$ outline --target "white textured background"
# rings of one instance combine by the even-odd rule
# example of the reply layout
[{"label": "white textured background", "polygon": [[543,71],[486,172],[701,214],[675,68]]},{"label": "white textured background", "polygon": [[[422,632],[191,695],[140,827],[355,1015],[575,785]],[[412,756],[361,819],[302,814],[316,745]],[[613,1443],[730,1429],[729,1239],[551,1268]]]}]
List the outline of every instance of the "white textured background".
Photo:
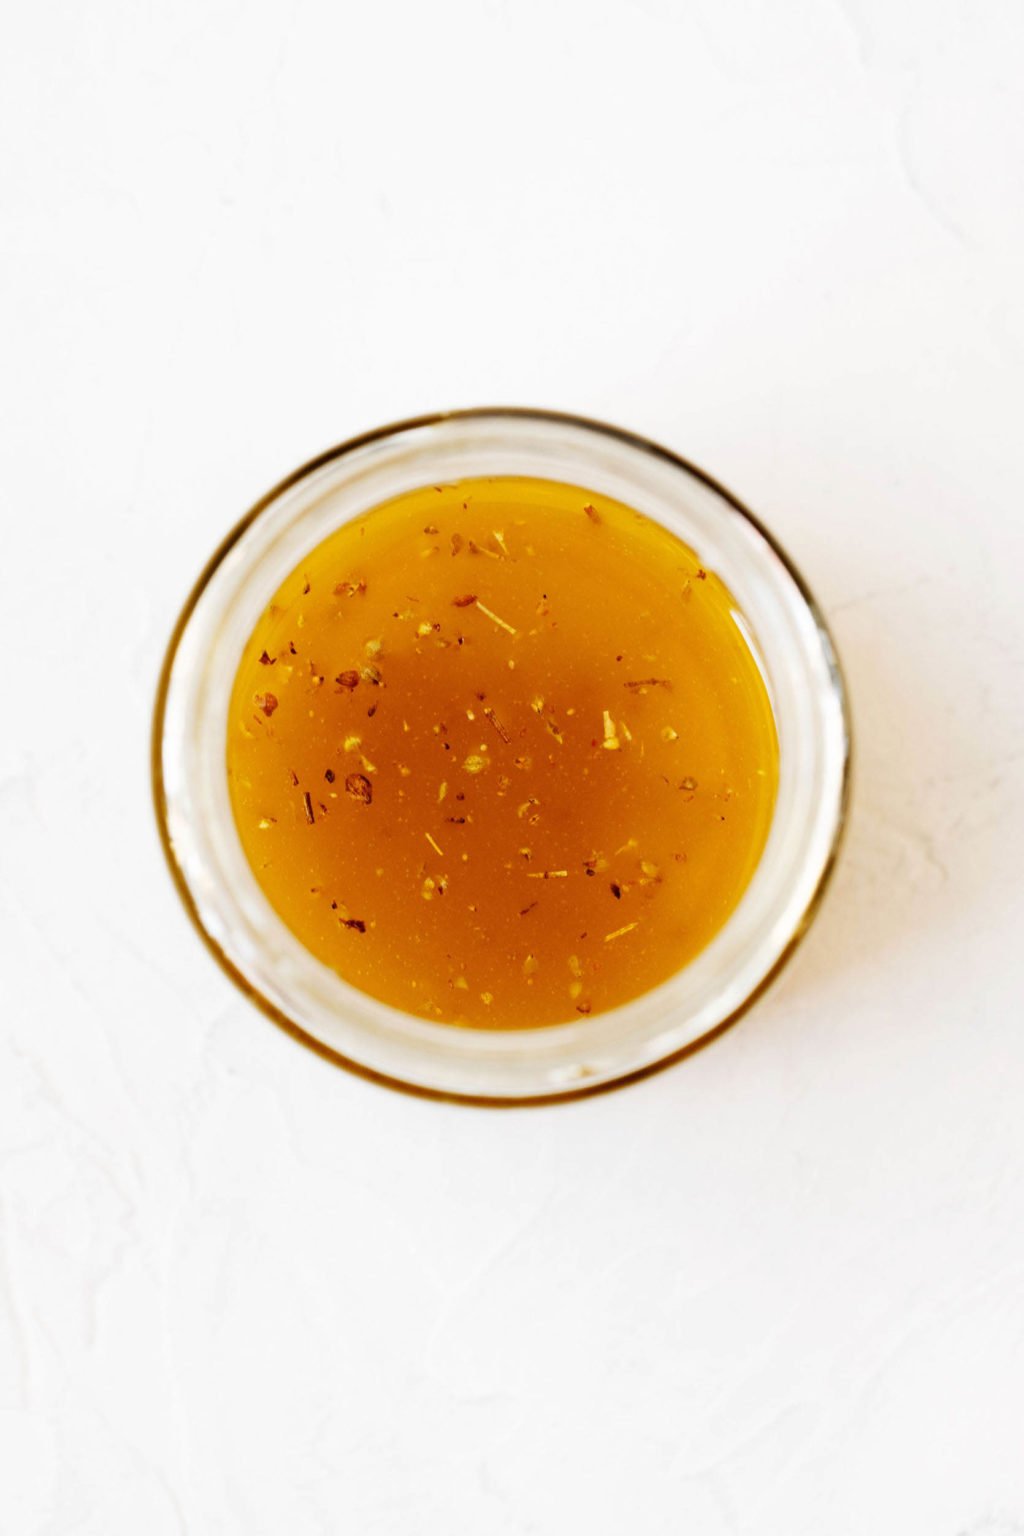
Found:
[{"label": "white textured background", "polygon": [[[4,1536],[566,1536],[1019,1536],[1024,1530],[1024,640],[1024,7],[1016,0],[474,0],[439,3],[45,0],[8,9],[0,57],[0,599],[5,653],[0,715],[0,1523]],[[190,930],[162,865],[147,799],[147,721],[159,657],[180,600],[223,530],[275,479],[335,440],[398,415],[451,404],[539,403],[603,416],[657,436],[721,476],[768,519],[817,587],[842,643],[859,727],[859,790],[844,862],[813,936],[769,999],[715,1047],[638,1087],[572,1106],[498,1113],[413,1101],[351,1078],[298,1047],[237,997]]]}]

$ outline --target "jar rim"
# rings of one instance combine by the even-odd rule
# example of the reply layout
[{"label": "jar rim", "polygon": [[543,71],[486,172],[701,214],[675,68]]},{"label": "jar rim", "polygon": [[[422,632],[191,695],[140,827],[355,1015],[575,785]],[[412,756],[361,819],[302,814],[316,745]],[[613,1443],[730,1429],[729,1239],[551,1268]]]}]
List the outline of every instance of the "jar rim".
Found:
[{"label": "jar rim", "polygon": [[[473,407],[406,418],[354,436],[314,457],[280,480],[239,519],[211,554],[187,596],[171,633],[158,677],[151,734],[152,793],[161,846],[183,906],[210,952],[244,994],[297,1040],[344,1068],[389,1086],[427,1096],[488,1105],[548,1103],[620,1086],[691,1055],[736,1023],[776,978],[797,949],[824,897],[847,823],[851,783],[851,723],[848,693],[831,633],[808,583],[773,534],[741,500],[698,465],[640,434],[584,416],[532,407]],[[279,973],[260,959],[259,937],[241,929],[268,920],[251,901],[246,916],[226,908],[222,856],[204,837],[203,763],[193,731],[198,679],[222,617],[233,588],[215,591],[229,565],[236,583],[247,580],[243,545],[261,523],[277,514],[279,543],[309,511],[300,497],[340,473],[332,494],[345,486],[345,467],[370,458],[380,473],[411,444],[417,465],[454,448],[443,434],[474,441],[496,434],[528,458],[533,434],[555,436],[541,451],[568,453],[571,438],[585,460],[584,444],[610,454],[607,473],[648,474],[706,497],[708,518],[735,516],[743,531],[743,558],[757,567],[755,594],[775,582],[774,602],[786,602],[814,671],[801,727],[818,732],[817,757],[829,799],[800,868],[802,892],[736,996],[723,984],[719,1009],[711,996],[695,1011],[692,1035],[673,1021],[672,989],[716,947],[750,903],[750,888],[707,950],[650,993],[585,1021],[503,1031],[484,1031],[430,1022],[387,1007],[339,980],[302,948],[273,913]],[[662,997],[667,1011],[663,1029],[651,1015],[651,1000]],[[648,1020],[641,1050],[629,1023],[643,1014]],[[216,707],[208,704],[197,712],[216,731]],[[416,470],[419,485],[453,476]],[[332,1006],[345,1030],[343,1043],[330,1026]],[[775,641],[754,627],[762,652]],[[319,538],[298,545],[293,565]],[[731,588],[736,575],[718,564],[719,573]],[[362,512],[388,498],[374,493]],[[601,1051],[586,1048],[601,1032]]]}]

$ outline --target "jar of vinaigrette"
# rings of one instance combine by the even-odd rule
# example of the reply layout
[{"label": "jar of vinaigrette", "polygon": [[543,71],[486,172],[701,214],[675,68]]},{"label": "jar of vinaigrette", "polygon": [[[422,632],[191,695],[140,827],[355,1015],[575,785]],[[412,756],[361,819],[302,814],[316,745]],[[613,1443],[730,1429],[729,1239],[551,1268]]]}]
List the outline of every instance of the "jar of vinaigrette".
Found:
[{"label": "jar of vinaigrette", "polygon": [[807,928],[835,857],[848,799],[850,730],[846,697],[831,638],[805,584],[765,529],[721,486],[674,454],[618,429],[548,412],[490,409],[419,418],[364,435],[314,460],[271,491],[226,538],[189,597],[164,662],[154,723],[154,793],[164,847],[186,906],[219,961],[265,1012],[341,1062],[396,1084],[446,1095],[503,1102],[549,1098],[618,1082],[678,1056],[736,1019],[778,971]]}]

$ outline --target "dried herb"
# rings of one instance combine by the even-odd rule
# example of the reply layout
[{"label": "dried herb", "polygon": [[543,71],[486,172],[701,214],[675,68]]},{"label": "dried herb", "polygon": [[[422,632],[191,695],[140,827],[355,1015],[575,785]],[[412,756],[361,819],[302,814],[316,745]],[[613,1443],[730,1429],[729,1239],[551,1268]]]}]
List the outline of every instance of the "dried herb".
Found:
[{"label": "dried herb", "polygon": [[368,805],[373,801],[373,787],[371,781],[364,773],[352,773],[346,776],[345,783],[346,792],[353,798],[360,803]]},{"label": "dried herb", "polygon": [[476,599],[476,608],[499,627],[508,633],[513,636],[517,634],[517,630],[494,612]]},{"label": "dried herb", "polygon": [[511,736],[494,711],[492,707],[486,706],[483,711],[484,715],[492,725],[502,741],[506,744],[511,743]]}]

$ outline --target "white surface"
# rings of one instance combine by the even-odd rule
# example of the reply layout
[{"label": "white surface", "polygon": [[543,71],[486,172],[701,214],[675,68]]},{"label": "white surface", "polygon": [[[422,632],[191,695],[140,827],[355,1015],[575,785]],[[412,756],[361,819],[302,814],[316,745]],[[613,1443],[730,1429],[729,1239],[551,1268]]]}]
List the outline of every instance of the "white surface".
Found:
[{"label": "white surface", "polygon": [[[20,1536],[170,1536],[174,1533],[686,1536],[1007,1536],[1024,1531],[1024,1043],[1022,1039],[1024,312],[1024,9],[1014,0],[835,0],[386,5],[102,4],[17,6],[0,52],[0,483],[4,484],[0,1093],[0,1530]],[[162,868],[148,805],[146,728],[156,668],[180,599],[225,527],[275,479],[323,446],[384,419],[441,405],[510,401],[575,408],[647,431],[701,462],[759,509],[802,564],[833,618],[851,680],[859,734],[859,788],[846,857],[818,927],[781,983],[741,1027],[685,1065],[616,1095],[548,1110],[494,1113],[409,1100],[344,1075],[297,1046],[246,1006],[200,948]]]}]

